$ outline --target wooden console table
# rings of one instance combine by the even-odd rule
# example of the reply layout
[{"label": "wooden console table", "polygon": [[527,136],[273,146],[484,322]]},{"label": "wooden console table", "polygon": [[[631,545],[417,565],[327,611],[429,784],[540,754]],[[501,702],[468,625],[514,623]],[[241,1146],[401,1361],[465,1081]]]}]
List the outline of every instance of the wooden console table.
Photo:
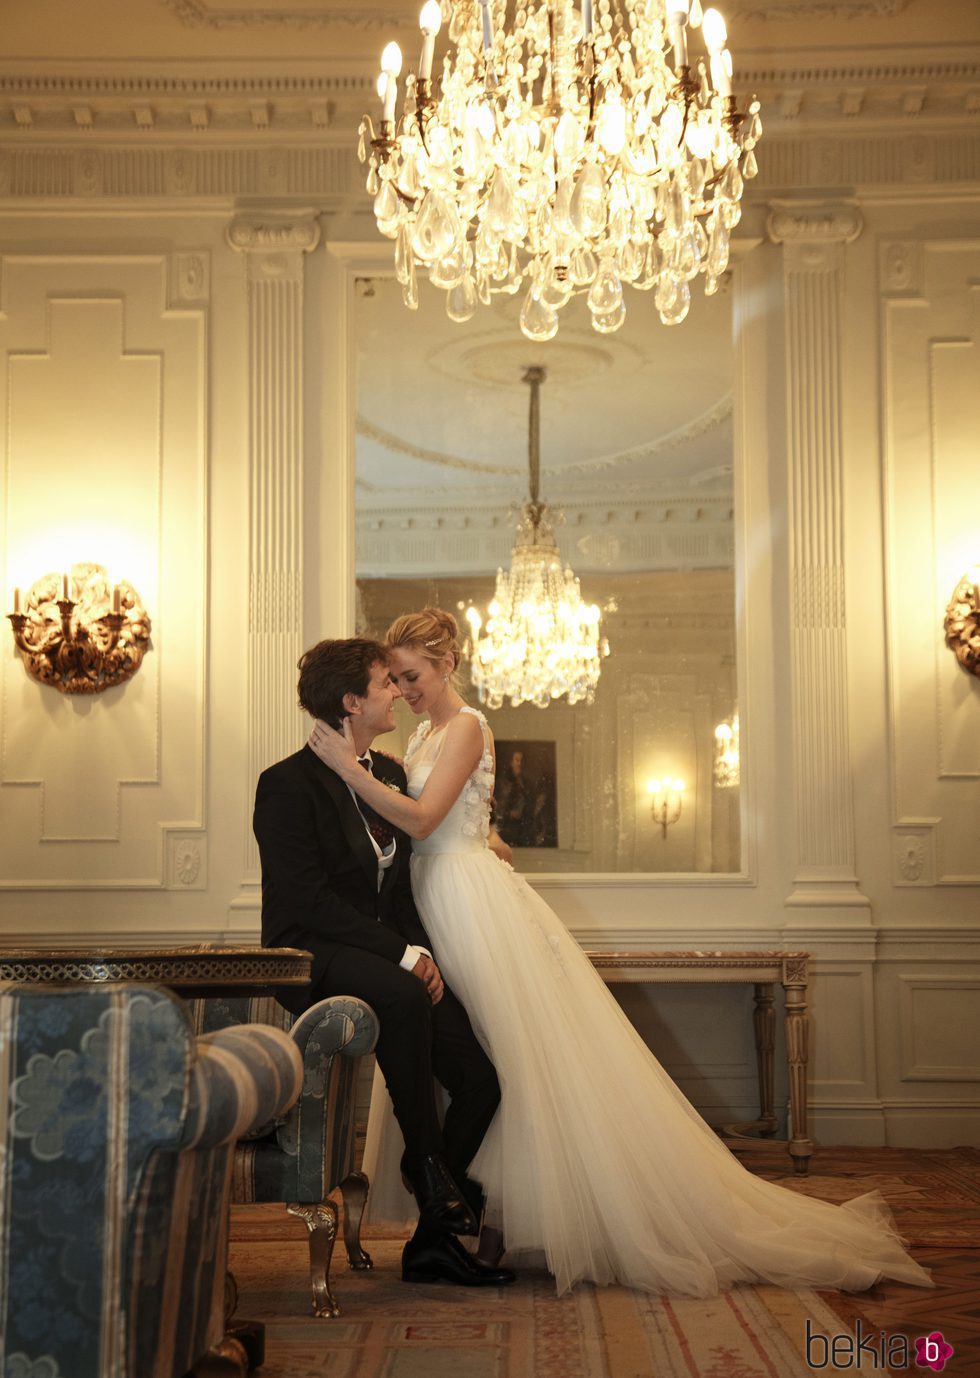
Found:
[{"label": "wooden console table", "polygon": [[746,1125],[733,1126],[725,1131],[740,1137],[753,1130],[770,1139],[778,1124],[773,1108],[775,1021],[773,986],[778,981],[785,991],[785,1035],[789,1080],[789,1135],[787,1147],[797,1173],[806,1174],[814,1145],[808,1135],[807,1092],[808,1033],[807,999],[808,955],[804,952],[687,951],[683,952],[630,951],[624,952],[591,950],[586,954],[607,983],[752,983],[754,987],[754,1023],[760,1095],[760,1118]]}]

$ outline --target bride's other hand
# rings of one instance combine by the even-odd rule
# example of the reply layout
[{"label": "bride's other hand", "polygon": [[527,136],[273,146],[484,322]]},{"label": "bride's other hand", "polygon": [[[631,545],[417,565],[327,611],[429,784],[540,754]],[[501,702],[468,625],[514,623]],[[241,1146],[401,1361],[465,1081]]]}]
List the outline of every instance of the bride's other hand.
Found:
[{"label": "bride's other hand", "polygon": [[513,866],[513,852],[510,846],[504,841],[495,828],[491,826],[488,836],[487,842],[489,850],[499,859],[509,865]]},{"label": "bride's other hand", "polygon": [[343,734],[337,731],[321,720],[316,719],[308,741],[309,746],[323,763],[340,775],[344,775],[356,769],[357,759],[349,719],[345,718],[343,722]]}]

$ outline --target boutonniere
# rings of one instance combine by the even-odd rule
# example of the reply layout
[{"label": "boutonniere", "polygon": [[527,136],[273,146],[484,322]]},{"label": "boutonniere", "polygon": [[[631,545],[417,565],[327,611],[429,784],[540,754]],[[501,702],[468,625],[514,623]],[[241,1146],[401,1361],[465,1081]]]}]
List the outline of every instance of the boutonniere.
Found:
[{"label": "boutonniere", "polygon": [[397,782],[386,780],[382,782],[387,788],[397,793],[401,794],[401,788]]}]

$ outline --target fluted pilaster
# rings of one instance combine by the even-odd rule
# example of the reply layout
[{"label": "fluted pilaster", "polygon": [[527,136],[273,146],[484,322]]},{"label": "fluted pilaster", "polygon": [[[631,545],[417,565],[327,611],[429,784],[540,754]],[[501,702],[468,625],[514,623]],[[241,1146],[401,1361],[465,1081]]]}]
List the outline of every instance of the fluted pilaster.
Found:
[{"label": "fluted pilaster", "polygon": [[[303,489],[303,297],[304,255],[316,247],[320,230],[313,216],[283,218],[253,215],[236,217],[228,229],[229,244],[246,255],[248,307],[248,464],[249,484],[247,700],[247,798],[262,770],[302,745],[302,726],[295,707],[295,664],[302,651],[303,573],[302,509]],[[245,842],[246,880],[258,878],[258,854],[248,821]]]},{"label": "fluted pilaster", "polygon": [[845,245],[858,236],[863,224],[856,207],[836,206],[773,208],[768,221],[769,238],[783,246],[785,310],[790,652],[792,687],[796,853],[790,906],[866,906],[855,875],[853,802],[848,722],[844,558],[841,389],[842,301]]}]

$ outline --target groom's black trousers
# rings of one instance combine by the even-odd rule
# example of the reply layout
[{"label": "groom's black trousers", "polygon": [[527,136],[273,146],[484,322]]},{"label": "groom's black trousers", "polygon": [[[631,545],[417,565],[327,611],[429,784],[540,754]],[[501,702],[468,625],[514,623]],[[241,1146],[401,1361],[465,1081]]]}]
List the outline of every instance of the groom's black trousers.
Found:
[{"label": "groom's black trousers", "polygon": [[[363,949],[344,946],[335,951],[311,996],[311,1002],[335,994],[349,994],[365,1000],[377,1013],[380,1025],[376,1054],[409,1155],[443,1153],[449,1169],[464,1188],[466,1170],[481,1143],[500,1101],[500,1089],[495,1069],[475,1036],[466,1011],[447,986],[440,1002],[434,1006],[422,980],[391,962]],[[435,1103],[433,1076],[444,1086],[451,1099],[441,1131]]]}]

